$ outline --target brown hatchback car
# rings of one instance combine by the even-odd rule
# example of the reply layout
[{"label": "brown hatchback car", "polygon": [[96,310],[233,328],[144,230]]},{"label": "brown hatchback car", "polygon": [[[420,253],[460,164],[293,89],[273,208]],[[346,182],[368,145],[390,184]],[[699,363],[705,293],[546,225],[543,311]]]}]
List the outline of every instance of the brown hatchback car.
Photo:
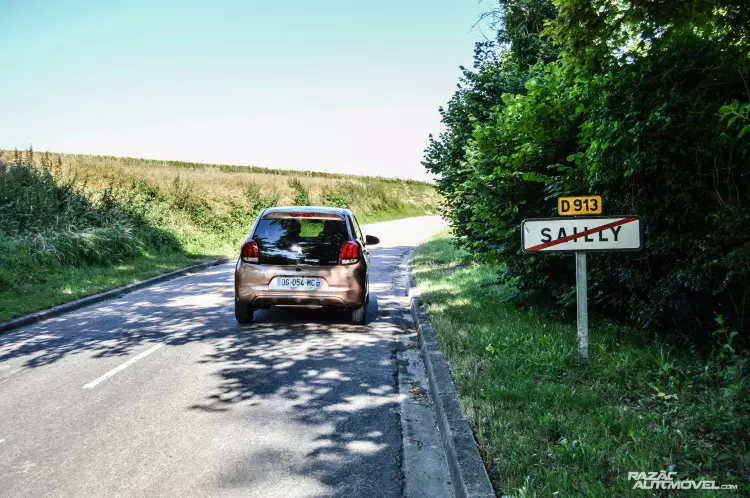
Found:
[{"label": "brown hatchback car", "polygon": [[370,263],[367,247],[379,243],[378,237],[363,235],[355,217],[350,210],[330,207],[296,206],[269,208],[260,213],[249,236],[243,241],[235,272],[235,316],[239,323],[251,323],[255,309],[273,306],[336,307],[350,310],[352,323],[365,324],[367,303],[369,299],[368,268]]}]

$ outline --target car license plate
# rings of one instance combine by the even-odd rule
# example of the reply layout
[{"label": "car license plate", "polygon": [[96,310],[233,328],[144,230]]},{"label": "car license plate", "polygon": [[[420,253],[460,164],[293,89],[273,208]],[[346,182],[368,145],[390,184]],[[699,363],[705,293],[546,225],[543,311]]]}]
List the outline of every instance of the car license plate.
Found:
[{"label": "car license plate", "polygon": [[319,289],[321,285],[320,278],[300,277],[275,277],[270,288],[277,289],[305,289],[312,290]]}]

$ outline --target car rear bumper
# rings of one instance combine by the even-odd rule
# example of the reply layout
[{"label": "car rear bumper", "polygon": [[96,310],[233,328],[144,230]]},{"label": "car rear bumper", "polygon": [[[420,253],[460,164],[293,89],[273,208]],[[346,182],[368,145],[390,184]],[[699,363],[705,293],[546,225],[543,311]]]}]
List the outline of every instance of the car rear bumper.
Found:
[{"label": "car rear bumper", "polygon": [[[366,279],[366,264],[361,261],[355,265],[347,266],[317,267],[303,267],[302,271],[296,271],[296,267],[280,266],[264,266],[245,263],[238,261],[235,272],[235,299],[254,307],[263,307],[273,305],[308,306],[343,307],[352,308],[361,306],[365,301],[367,289]],[[269,289],[269,284],[276,276],[309,277],[322,278],[322,285],[320,289],[312,290],[281,290]]]}]

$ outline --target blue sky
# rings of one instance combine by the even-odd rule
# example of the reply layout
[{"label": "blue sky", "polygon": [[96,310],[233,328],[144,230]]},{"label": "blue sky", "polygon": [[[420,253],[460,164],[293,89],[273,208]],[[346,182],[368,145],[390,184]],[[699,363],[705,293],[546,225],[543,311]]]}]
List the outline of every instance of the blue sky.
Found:
[{"label": "blue sky", "polygon": [[474,42],[483,39],[482,29],[472,27],[481,13],[494,6],[492,0],[310,1],[200,1],[174,0],[84,1],[0,0],[0,64],[4,74],[0,81],[0,148],[27,147],[43,150],[308,169],[424,179],[428,177],[419,163],[430,132],[440,132],[438,108],[448,100],[457,83],[460,65],[471,65]]}]

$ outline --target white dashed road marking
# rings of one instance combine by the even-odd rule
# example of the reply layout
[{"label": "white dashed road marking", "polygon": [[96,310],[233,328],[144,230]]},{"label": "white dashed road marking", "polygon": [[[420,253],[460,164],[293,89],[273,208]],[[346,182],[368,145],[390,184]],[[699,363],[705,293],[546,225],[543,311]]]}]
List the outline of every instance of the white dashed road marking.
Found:
[{"label": "white dashed road marking", "polygon": [[159,343],[144,351],[113,369],[96,379],[83,386],[84,389],[90,389],[95,387],[102,382],[106,380],[119,372],[120,372],[159,349],[171,341],[171,338],[163,342]]}]

